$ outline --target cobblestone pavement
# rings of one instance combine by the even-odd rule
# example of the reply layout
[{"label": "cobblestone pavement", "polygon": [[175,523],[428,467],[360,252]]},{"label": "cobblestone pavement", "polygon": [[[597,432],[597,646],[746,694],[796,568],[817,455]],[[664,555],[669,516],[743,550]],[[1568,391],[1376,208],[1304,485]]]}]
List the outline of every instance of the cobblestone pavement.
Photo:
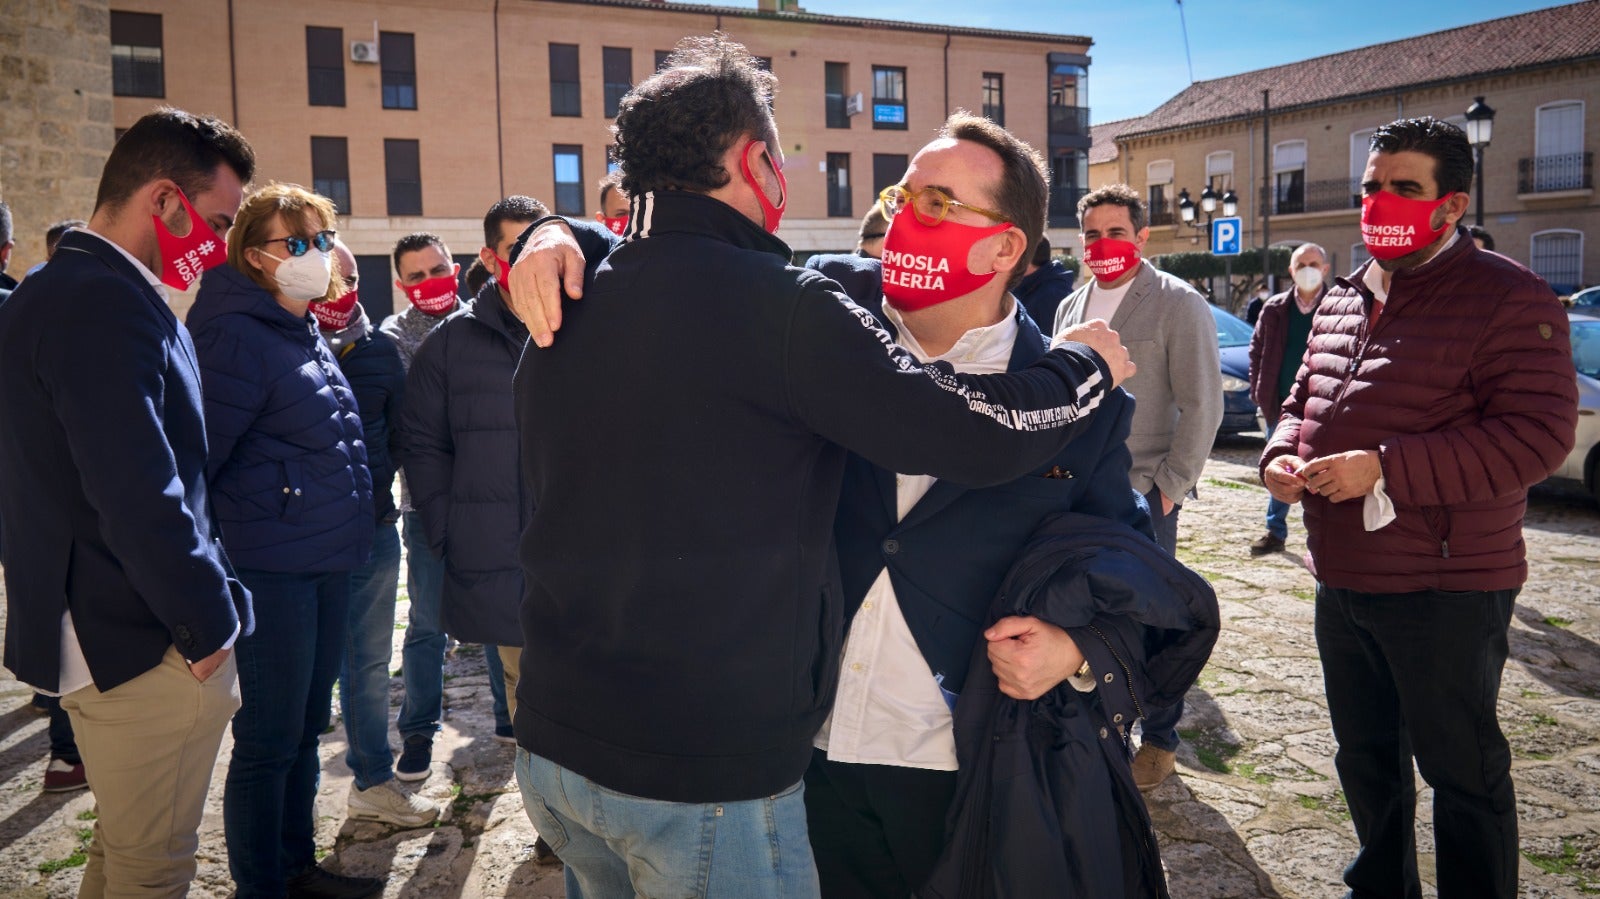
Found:
[{"label": "cobblestone pavement", "polygon": [[[1219,442],[1199,489],[1181,517],[1180,556],[1212,581],[1221,599],[1224,629],[1210,664],[1189,696],[1178,774],[1149,797],[1176,899],[1314,898],[1341,895],[1339,872],[1356,847],[1332,763],[1333,748],[1312,632],[1313,582],[1299,558],[1304,548],[1297,510],[1291,518],[1290,550],[1264,559],[1250,559],[1245,546],[1261,532],[1266,495],[1253,474],[1261,440],[1246,437]],[[1532,569],[1513,621],[1499,714],[1513,748],[1522,834],[1522,896],[1571,897],[1600,892],[1600,594],[1600,513],[1587,498],[1539,487],[1530,502],[1526,532]],[[512,747],[494,742],[482,653],[463,646],[447,664],[449,714],[435,749],[433,773],[420,790],[447,809],[438,826],[408,830],[346,820],[345,801],[351,777],[342,760],[345,738],[339,725],[323,737],[324,776],[318,801],[318,844],[329,853],[323,864],[352,874],[390,874],[386,897],[562,897],[560,866],[538,866],[531,857],[534,835],[514,783]],[[48,746],[44,719],[28,709],[28,690],[0,671],[0,897],[72,897],[76,892],[94,800],[87,792],[55,796],[39,792]],[[221,824],[221,789],[230,745],[225,741],[207,807],[194,898],[219,899],[230,894]],[[1428,822],[1431,794],[1422,792],[1418,820]],[[1430,830],[1421,828],[1418,850],[1431,852]],[[1432,879],[1432,855],[1424,855],[1424,878]]]}]

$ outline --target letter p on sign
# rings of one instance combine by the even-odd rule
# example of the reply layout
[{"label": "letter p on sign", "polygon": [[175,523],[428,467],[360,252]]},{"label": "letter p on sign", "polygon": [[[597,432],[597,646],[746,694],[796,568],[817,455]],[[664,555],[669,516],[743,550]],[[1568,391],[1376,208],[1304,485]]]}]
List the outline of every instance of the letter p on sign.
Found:
[{"label": "letter p on sign", "polygon": [[1213,220],[1211,234],[1211,251],[1213,255],[1233,256],[1240,255],[1242,250],[1242,219],[1238,217],[1225,217]]}]

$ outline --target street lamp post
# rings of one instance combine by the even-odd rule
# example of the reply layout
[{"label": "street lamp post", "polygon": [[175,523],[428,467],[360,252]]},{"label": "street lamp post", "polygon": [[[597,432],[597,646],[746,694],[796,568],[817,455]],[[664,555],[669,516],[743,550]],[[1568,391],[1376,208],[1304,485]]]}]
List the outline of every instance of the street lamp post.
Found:
[{"label": "street lamp post", "polygon": [[[1206,232],[1208,253],[1211,246],[1211,230],[1215,211],[1220,200],[1225,218],[1237,215],[1237,198],[1232,188],[1219,198],[1208,182],[1201,195],[1198,207],[1207,217],[1203,226],[1196,222],[1196,205],[1190,197],[1186,187],[1180,190],[1178,206],[1181,219],[1187,225],[1196,229],[1202,229]],[[1231,256],[1225,258],[1225,277],[1227,281],[1231,301]],[[1208,274],[1208,291],[1214,299],[1213,279]]]},{"label": "street lamp post", "polygon": [[1493,120],[1496,112],[1484,102],[1484,97],[1478,96],[1465,113],[1466,122],[1465,130],[1469,143],[1475,151],[1476,181],[1476,199],[1475,224],[1481,228],[1483,224],[1484,177],[1483,152],[1490,145]]}]

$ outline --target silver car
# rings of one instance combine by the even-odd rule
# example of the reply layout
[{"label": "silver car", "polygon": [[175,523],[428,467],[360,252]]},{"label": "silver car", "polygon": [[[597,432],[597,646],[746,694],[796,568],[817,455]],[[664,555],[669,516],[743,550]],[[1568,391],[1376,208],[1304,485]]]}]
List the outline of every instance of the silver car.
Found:
[{"label": "silver car", "polygon": [[1600,316],[1573,311],[1569,311],[1570,334],[1578,385],[1578,419],[1574,449],[1552,477],[1581,483],[1588,492],[1600,502]]}]

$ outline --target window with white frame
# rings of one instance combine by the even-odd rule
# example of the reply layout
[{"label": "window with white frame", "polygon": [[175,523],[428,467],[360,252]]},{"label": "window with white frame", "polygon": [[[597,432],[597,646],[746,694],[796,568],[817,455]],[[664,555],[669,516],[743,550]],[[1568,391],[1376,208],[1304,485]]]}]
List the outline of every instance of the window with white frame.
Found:
[{"label": "window with white frame", "polygon": [[1232,151],[1220,151],[1211,153],[1206,156],[1206,171],[1207,183],[1219,197],[1233,187],[1234,155]]},{"label": "window with white frame", "polygon": [[1170,160],[1158,160],[1147,163],[1147,207],[1150,225],[1169,225],[1173,223],[1173,213],[1170,206],[1171,188],[1174,178],[1174,162]]},{"label": "window with white frame", "polygon": [[1542,105],[1536,111],[1536,131],[1532,186],[1533,192],[1579,189],[1585,186],[1583,159],[1584,153],[1584,102],[1577,100],[1565,100]]},{"label": "window with white frame", "polygon": [[1284,141],[1275,145],[1273,151],[1274,196],[1273,213],[1278,214],[1291,214],[1305,211],[1305,172],[1307,156],[1306,140]]},{"label": "window with white frame", "polygon": [[1363,193],[1362,183],[1370,153],[1371,140],[1376,130],[1375,127],[1353,131],[1350,136],[1350,172],[1352,208],[1360,208]]},{"label": "window with white frame", "polygon": [[1583,232],[1570,229],[1552,229],[1533,234],[1531,238],[1529,265],[1533,272],[1545,279],[1558,294],[1570,294],[1582,286]]}]

